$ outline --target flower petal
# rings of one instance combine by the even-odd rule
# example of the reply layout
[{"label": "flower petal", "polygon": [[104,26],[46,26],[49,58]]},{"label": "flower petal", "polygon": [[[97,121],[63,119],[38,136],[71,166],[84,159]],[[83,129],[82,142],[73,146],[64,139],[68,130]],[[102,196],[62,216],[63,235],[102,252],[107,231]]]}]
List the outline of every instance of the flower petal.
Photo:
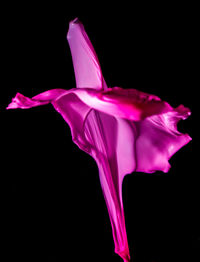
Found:
[{"label": "flower petal", "polygon": [[70,22],[67,37],[71,51],[76,81],[76,85],[78,88],[82,88],[105,89],[107,88],[104,78],[103,78],[99,62],[97,56],[89,38],[81,22],[77,18]]}]

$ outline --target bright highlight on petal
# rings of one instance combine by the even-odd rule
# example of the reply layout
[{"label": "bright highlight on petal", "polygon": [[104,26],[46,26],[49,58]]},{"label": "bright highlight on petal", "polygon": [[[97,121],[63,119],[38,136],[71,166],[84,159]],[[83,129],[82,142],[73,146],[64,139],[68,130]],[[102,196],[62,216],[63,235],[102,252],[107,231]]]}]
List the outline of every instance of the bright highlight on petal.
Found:
[{"label": "bright highlight on petal", "polygon": [[18,92],[6,109],[11,109],[20,108],[25,109],[46,104],[51,103],[69,125],[71,129],[72,137],[73,141],[78,145],[80,149],[91,155],[95,160],[98,166],[101,185],[110,218],[115,246],[115,252],[126,262],[130,261],[130,257],[125,225],[125,221],[122,197],[122,184],[124,176],[132,172],[140,172],[151,173],[159,170],[164,172],[168,172],[170,165],[168,161],[172,155],[191,140],[189,135],[180,133],[177,129],[178,120],[185,119],[191,114],[190,110],[182,105],[176,108],[171,107],[168,103],[163,101],[157,96],[144,93],[134,89],[123,89],[118,87],[108,88],[103,77],[96,53],[85,31],[83,26],[78,19],[70,22],[67,38],[71,49],[77,88],[69,90],[57,89],[53,89],[40,94],[31,98],[26,97]]}]

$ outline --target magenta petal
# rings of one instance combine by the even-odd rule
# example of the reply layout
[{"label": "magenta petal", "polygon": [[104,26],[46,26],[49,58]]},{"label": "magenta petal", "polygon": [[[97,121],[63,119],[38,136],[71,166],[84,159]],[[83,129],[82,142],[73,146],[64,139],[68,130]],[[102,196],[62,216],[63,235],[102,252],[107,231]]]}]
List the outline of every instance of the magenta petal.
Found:
[{"label": "magenta petal", "polygon": [[168,161],[175,152],[188,143],[191,139],[189,135],[178,132],[177,128],[177,124],[179,120],[187,118],[190,114],[190,110],[182,105],[176,108],[174,108],[156,96],[144,93],[134,89],[125,90],[119,87],[107,88],[106,84],[103,78],[97,57],[90,41],[82,25],[77,19],[70,23],[69,31],[67,36],[71,49],[76,79],[77,88],[69,90],[57,89],[53,89],[40,94],[31,98],[26,97],[18,93],[6,109],[20,108],[24,109],[51,103],[69,125],[71,129],[72,137],[73,141],[84,151],[91,155],[95,160],[98,166],[100,181],[111,223],[113,236],[115,247],[115,252],[126,262],[130,261],[130,257],[125,225],[125,221],[122,197],[122,184],[124,176],[135,171],[140,172],[151,173],[157,171],[168,172],[170,165]]},{"label": "magenta petal", "polygon": [[18,108],[25,109],[31,108],[33,107],[47,104],[54,100],[62,94],[67,92],[65,91],[67,90],[59,89],[53,89],[48,91],[47,91],[40,94],[31,98],[26,97],[23,95],[19,93],[18,92],[14,98],[13,98],[11,103],[8,105],[6,109],[14,109]]},{"label": "magenta petal", "polygon": [[72,56],[75,74],[76,82],[76,86],[79,88],[85,87],[84,88],[102,89],[106,89],[107,87],[102,75],[100,65],[97,56],[88,36],[84,29],[83,25],[77,18],[71,21],[69,25],[69,29],[67,34],[67,38],[70,48]]},{"label": "magenta petal", "polygon": [[[126,232],[122,196],[122,184],[124,175],[133,171],[135,167],[135,161],[132,159],[133,151],[134,134],[127,128],[125,119],[117,119],[109,115],[92,110],[89,114],[85,123],[85,133],[87,141],[90,143],[91,149],[91,154],[95,159],[99,169],[100,182],[101,184],[109,215],[111,223],[115,247],[115,252],[121,256],[125,261],[129,261],[130,257]],[[127,140],[123,140],[125,136]]]}]

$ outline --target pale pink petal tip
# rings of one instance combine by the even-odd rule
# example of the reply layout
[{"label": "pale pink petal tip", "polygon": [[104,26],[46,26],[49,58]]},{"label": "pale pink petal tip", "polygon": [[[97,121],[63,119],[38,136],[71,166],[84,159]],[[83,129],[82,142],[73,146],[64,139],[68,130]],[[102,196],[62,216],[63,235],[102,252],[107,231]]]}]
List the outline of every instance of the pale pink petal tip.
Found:
[{"label": "pale pink petal tip", "polygon": [[15,97],[13,98],[11,103],[5,108],[8,109],[12,109],[21,108],[25,108],[20,106],[23,104],[20,102],[24,100],[23,98],[25,98],[22,94],[18,93],[17,93]]},{"label": "pale pink petal tip", "polygon": [[69,22],[72,24],[75,24],[80,22],[77,16],[76,18]]}]

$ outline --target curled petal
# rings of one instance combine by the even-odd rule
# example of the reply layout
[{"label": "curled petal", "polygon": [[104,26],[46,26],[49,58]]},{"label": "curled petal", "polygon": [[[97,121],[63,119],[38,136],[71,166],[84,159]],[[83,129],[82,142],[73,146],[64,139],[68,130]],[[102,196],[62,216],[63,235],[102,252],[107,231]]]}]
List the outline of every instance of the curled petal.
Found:
[{"label": "curled petal", "polygon": [[72,56],[74,67],[76,82],[76,86],[79,88],[85,87],[95,89],[106,89],[107,87],[101,71],[100,65],[96,53],[86,32],[82,23],[77,18],[71,21],[69,25],[69,29],[67,34],[67,38],[70,48]]}]

